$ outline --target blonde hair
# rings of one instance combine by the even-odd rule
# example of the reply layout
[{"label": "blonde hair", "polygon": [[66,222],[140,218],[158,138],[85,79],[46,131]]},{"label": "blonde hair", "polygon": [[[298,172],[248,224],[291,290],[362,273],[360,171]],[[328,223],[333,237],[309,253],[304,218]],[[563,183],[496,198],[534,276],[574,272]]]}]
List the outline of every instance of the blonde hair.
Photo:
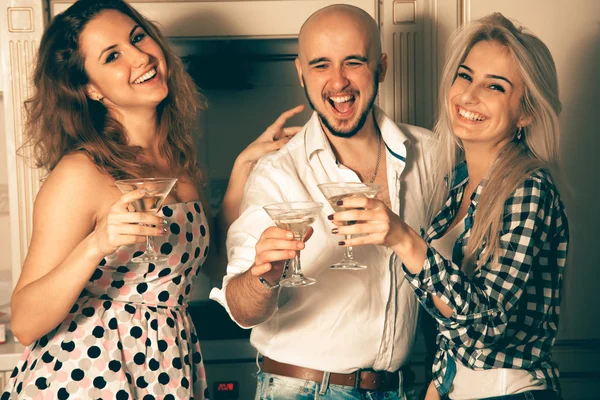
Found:
[{"label": "blonde hair", "polygon": [[[549,50],[539,38],[517,27],[500,13],[495,13],[465,25],[454,34],[448,47],[448,53],[442,75],[439,97],[439,115],[434,128],[435,141],[433,150],[436,158],[431,181],[432,193],[428,207],[429,220],[432,221],[447,199],[453,181],[455,165],[464,159],[464,151],[460,142],[452,133],[448,95],[456,76],[459,65],[463,63],[469,52],[478,42],[493,41],[505,46],[514,59],[524,84],[524,92],[520,102],[522,110],[532,121],[522,132],[523,138],[510,141],[500,152],[485,178],[486,182],[479,201],[473,228],[466,248],[462,268],[468,272],[478,269],[491,257],[496,260],[499,247],[499,234],[505,202],[524,180],[538,170],[543,169],[554,173],[558,164],[559,130],[558,116],[561,110],[558,94],[558,83],[555,65]],[[477,253],[485,245],[484,254]]]}]

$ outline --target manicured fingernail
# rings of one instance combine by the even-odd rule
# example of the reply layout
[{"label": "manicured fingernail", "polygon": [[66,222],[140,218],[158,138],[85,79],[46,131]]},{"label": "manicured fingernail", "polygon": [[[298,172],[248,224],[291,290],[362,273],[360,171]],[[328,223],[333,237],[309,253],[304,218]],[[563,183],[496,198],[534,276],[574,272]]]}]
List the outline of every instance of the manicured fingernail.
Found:
[{"label": "manicured fingernail", "polygon": [[169,222],[165,219],[162,220],[163,225],[167,225],[168,223]]},{"label": "manicured fingernail", "polygon": [[140,189],[138,191],[139,194],[146,194],[147,190],[144,188]]},{"label": "manicured fingernail", "polygon": [[337,234],[338,232],[338,228],[334,228],[331,230],[332,234]]},{"label": "manicured fingernail", "polygon": [[336,205],[341,206],[343,205],[343,200],[338,200],[340,201],[337,201]]},{"label": "manicured fingernail", "polygon": [[294,238],[294,234],[292,232],[288,232],[287,231],[286,236],[288,239],[292,239]]},{"label": "manicured fingernail", "polygon": [[347,224],[349,225],[353,225],[357,223],[357,221],[348,221]]},{"label": "manicured fingernail", "polygon": [[345,241],[342,241],[338,242],[338,245],[342,246],[345,245]]},{"label": "manicured fingernail", "polygon": [[165,228],[162,229],[163,233],[163,234],[167,234],[168,232],[169,231]]},{"label": "manicured fingernail", "polygon": [[327,217],[329,220],[333,220],[334,219],[334,215],[332,214]]}]

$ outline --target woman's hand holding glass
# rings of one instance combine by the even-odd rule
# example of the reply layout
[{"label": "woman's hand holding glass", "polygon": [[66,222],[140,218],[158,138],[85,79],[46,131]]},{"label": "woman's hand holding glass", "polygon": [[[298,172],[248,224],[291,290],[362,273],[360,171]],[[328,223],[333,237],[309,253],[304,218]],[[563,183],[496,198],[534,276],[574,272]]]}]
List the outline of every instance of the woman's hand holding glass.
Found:
[{"label": "woman's hand holding glass", "polygon": [[129,205],[133,202],[142,198],[146,195],[146,191],[142,189],[130,192],[123,195],[112,205],[107,215],[99,221],[94,230],[90,235],[92,250],[99,256],[103,257],[112,253],[122,246],[146,242],[146,236],[160,236],[166,234],[164,219],[150,212],[133,212],[129,211]]},{"label": "woman's hand holding glass", "polygon": [[405,252],[410,245],[411,233],[415,232],[386,206],[381,200],[355,196],[342,198],[337,204],[339,208],[348,210],[338,211],[332,215],[332,221],[336,226],[331,233],[346,236],[344,240],[340,241],[340,245],[347,246],[354,246],[372,244],[390,247],[398,254]]}]

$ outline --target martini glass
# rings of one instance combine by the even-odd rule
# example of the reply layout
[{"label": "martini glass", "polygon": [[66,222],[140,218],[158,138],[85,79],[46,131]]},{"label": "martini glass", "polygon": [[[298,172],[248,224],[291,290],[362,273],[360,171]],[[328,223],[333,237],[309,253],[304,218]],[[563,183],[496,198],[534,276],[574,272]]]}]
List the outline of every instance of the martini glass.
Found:
[{"label": "martini glass", "polygon": [[[177,180],[176,178],[141,178],[139,179],[128,179],[115,181],[116,186],[120,189],[123,194],[142,189],[146,189],[146,194],[142,198],[135,200],[131,204],[136,212],[148,212],[156,214],[160,208],[163,202],[175,184]],[[169,258],[168,256],[157,253],[154,246],[153,237],[147,235],[146,240],[146,249],[142,255],[132,258],[131,262],[136,263],[146,263],[163,261]]]},{"label": "martini glass", "polygon": [[[298,202],[288,202],[272,204],[264,207],[265,210],[278,227],[293,232],[294,236],[294,240],[301,241],[323,207],[322,203],[306,201],[300,201]],[[293,268],[293,273],[289,278],[285,277],[279,282],[280,286],[289,287],[299,287],[308,286],[313,284],[317,281],[312,278],[304,276],[301,269],[300,255],[300,251],[296,251],[296,256],[292,262]]]},{"label": "martini glass", "polygon": [[[335,212],[342,211],[347,209],[337,205],[337,202],[347,197],[357,196],[370,198],[374,198],[380,188],[379,184],[356,182],[335,182],[331,183],[319,184],[318,187],[327,199]],[[367,266],[361,263],[354,258],[352,246],[346,246],[343,259],[329,267],[332,269],[355,270],[362,270],[367,269]],[[349,225],[353,222],[344,221],[343,225]],[[353,236],[345,234],[346,240],[348,240]]]}]

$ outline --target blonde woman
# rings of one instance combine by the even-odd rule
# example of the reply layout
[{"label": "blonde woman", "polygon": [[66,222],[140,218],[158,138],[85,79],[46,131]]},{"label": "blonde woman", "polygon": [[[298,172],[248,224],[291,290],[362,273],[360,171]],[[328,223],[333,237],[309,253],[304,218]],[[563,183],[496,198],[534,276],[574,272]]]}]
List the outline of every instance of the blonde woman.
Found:
[{"label": "blonde woman", "polygon": [[[432,181],[430,227],[419,235],[377,199],[347,198],[339,202],[348,209],[334,214],[335,233],[342,235],[367,234],[339,243],[345,245],[377,244],[391,247],[401,261],[408,281],[425,309],[435,318],[438,326],[437,351],[432,368],[433,380],[426,397],[431,399],[447,396],[451,399],[559,399],[558,368],[551,360],[551,349],[557,335],[561,287],[568,246],[568,227],[563,205],[553,179],[558,161],[559,128],[558,117],[561,108],[554,62],[548,49],[538,38],[518,27],[500,14],[494,14],[464,26],[455,34],[444,70],[440,95],[440,115],[435,127],[438,161]],[[363,222],[344,226],[342,220]]]}]

